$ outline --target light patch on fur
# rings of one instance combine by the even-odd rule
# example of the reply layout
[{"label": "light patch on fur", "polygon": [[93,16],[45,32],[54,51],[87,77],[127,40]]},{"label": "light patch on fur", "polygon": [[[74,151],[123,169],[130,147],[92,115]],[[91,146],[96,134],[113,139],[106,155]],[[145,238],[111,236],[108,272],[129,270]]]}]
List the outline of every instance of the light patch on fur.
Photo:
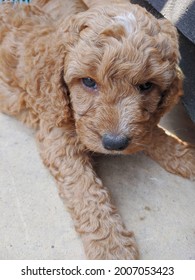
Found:
[{"label": "light patch on fur", "polygon": [[134,29],[136,24],[136,20],[135,16],[131,13],[127,13],[125,14],[119,15],[114,18],[120,23],[123,24],[124,27],[127,33],[129,33],[133,32]]},{"label": "light patch on fur", "polygon": [[117,104],[118,116],[119,116],[118,129],[120,130],[117,132],[125,135],[129,135],[129,124],[132,123],[136,122],[136,119],[134,119],[134,112],[133,112],[137,105],[139,101],[139,96],[133,96],[135,97],[130,96],[125,98],[124,98]]}]

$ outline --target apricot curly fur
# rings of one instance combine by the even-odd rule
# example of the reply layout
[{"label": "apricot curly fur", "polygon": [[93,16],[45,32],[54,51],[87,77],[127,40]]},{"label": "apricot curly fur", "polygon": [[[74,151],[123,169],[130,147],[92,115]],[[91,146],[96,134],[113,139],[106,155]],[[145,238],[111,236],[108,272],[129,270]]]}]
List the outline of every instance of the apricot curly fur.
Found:
[{"label": "apricot curly fur", "polygon": [[[33,0],[30,5],[0,4],[0,111],[15,117],[35,129],[37,142],[43,161],[57,181],[60,195],[65,201],[74,221],[77,232],[81,235],[87,257],[91,259],[138,259],[138,251],[133,233],[126,229],[116,208],[112,203],[109,193],[95,173],[90,160],[90,151],[108,154],[128,154],[143,150],[170,172],[189,178],[195,179],[195,148],[172,136],[166,134],[158,125],[160,118],[177,103],[182,93],[183,75],[178,65],[180,57],[178,47],[177,30],[165,19],[157,20],[144,9],[125,0],[92,1],[88,0],[57,0]],[[102,143],[102,137],[107,133],[126,135],[130,140],[128,146],[122,151],[107,150]],[[97,85],[96,89],[89,89],[81,82],[85,76],[95,80]],[[148,82],[152,83],[152,89],[147,92],[140,92],[139,85]]]}]

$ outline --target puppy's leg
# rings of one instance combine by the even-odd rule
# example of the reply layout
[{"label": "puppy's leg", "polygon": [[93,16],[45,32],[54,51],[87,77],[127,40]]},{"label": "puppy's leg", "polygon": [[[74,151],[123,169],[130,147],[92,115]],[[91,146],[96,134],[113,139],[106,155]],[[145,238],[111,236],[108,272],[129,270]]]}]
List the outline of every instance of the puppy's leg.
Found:
[{"label": "puppy's leg", "polygon": [[146,150],[146,152],[151,158],[155,160],[163,167],[168,171],[175,174],[182,176],[186,178],[195,179],[195,146],[194,146],[182,141],[176,137],[171,135],[166,134],[164,130],[157,126],[154,130],[152,137],[152,141]]},{"label": "puppy's leg", "polygon": [[89,159],[83,147],[77,139],[73,129],[71,134],[71,128],[55,128],[47,126],[41,123],[41,129],[38,133],[38,141],[41,155],[45,164],[58,182],[60,196],[65,200],[73,218],[76,230],[82,237],[86,254],[89,259],[134,259],[138,257],[138,253],[134,238],[133,233],[127,231],[124,226],[121,219],[114,206],[112,205],[108,191],[103,187],[101,182],[94,172]]}]

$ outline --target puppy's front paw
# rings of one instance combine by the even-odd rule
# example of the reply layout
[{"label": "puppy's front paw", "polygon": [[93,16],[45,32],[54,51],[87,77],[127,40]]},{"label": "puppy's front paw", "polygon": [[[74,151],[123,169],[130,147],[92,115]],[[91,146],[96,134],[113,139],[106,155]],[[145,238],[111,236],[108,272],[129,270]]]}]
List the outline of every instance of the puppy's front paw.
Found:
[{"label": "puppy's front paw", "polygon": [[176,165],[177,165],[176,169],[180,175],[186,178],[188,178],[192,180],[195,180],[195,147],[190,146],[185,148],[181,156],[177,158]]},{"label": "puppy's front paw", "polygon": [[100,236],[95,236],[95,235],[87,237],[84,243],[85,245],[85,249],[88,259],[120,260],[133,260],[138,259],[138,255],[139,255],[137,246],[134,238],[134,234],[131,232],[129,232],[124,229],[123,231],[119,232],[116,230],[112,231],[114,232],[110,232],[107,236],[100,238]]},{"label": "puppy's front paw", "polygon": [[169,134],[159,127],[156,127],[153,132],[153,137],[151,143],[147,146],[145,150],[146,154],[150,156],[151,158],[155,160],[164,168],[171,173],[176,174],[188,179],[195,180],[195,146],[181,140],[175,136]]},{"label": "puppy's front paw", "polygon": [[192,179],[190,180],[195,180],[195,147],[194,147],[190,145],[185,146],[187,147],[182,146],[178,146],[178,148],[175,154],[174,153],[174,157],[170,158],[165,167],[167,167],[167,170],[171,172],[179,175],[185,178]]}]

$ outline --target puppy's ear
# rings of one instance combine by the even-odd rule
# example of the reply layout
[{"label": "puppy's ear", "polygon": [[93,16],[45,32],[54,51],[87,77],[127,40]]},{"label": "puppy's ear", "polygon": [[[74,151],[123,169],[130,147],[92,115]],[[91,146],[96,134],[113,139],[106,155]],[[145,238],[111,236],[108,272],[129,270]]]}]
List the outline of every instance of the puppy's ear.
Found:
[{"label": "puppy's ear", "polygon": [[158,39],[157,37],[158,42],[158,46],[160,50],[163,57],[167,60],[167,59],[172,63],[178,64],[180,59],[179,47],[178,38],[178,34],[177,30],[171,22],[166,19],[160,19],[159,21],[160,31],[158,34]]},{"label": "puppy's ear", "polygon": [[162,98],[159,104],[158,113],[160,117],[164,115],[165,113],[169,111],[178,103],[180,99],[183,94],[183,82],[184,76],[179,66],[177,66],[175,72],[175,77],[173,81],[167,90],[162,93]]},{"label": "puppy's ear", "polygon": [[72,117],[72,113],[69,95],[69,91],[64,79],[64,67],[65,57],[66,53],[61,45],[61,50],[56,48],[56,53],[54,48],[53,55],[49,54],[48,60],[44,70],[44,75],[43,79],[45,79],[45,83],[43,84],[45,97],[45,101],[44,105],[47,106],[47,111],[49,107],[50,114],[49,118],[54,121],[56,126],[60,127],[66,124],[66,123],[70,123]]},{"label": "puppy's ear", "polygon": [[178,34],[177,30],[173,25],[172,23],[165,19],[161,19],[159,20],[160,26],[160,31],[157,37],[158,47],[160,51],[162,58],[164,61],[168,61],[170,65],[170,67],[173,71],[173,80],[171,84],[168,89],[164,92],[162,94],[162,98],[159,104],[159,113],[162,115],[166,112],[170,110],[180,99],[180,98],[183,94],[183,79],[184,77],[182,72],[179,66],[180,56],[178,38]]},{"label": "puppy's ear", "polygon": [[65,83],[63,71],[66,52],[65,48],[61,42],[53,39],[51,39],[50,45],[45,43],[44,36],[42,41],[36,41],[32,48],[32,44],[28,47],[28,51],[25,55],[26,65],[26,75],[23,81],[24,85],[28,90],[30,94],[29,94],[27,102],[31,103],[34,111],[39,114],[40,118],[45,119],[49,125],[54,125],[59,127],[71,122],[70,121],[72,116],[70,105],[69,94],[68,89]]}]

